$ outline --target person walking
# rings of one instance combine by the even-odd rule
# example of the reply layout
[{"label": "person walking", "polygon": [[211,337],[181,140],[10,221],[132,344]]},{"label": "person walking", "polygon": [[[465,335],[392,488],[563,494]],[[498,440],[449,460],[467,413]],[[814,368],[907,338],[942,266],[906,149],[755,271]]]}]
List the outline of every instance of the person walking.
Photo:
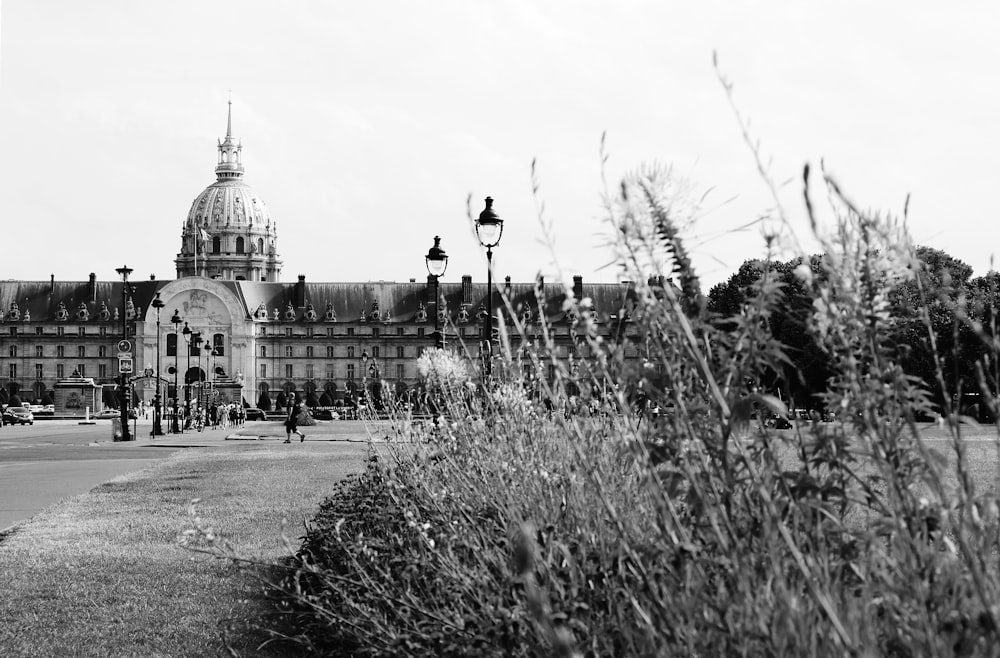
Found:
[{"label": "person walking", "polygon": [[300,442],[304,442],[305,435],[297,428],[299,408],[299,405],[293,405],[290,409],[289,415],[285,423],[287,437],[285,443],[291,443],[290,438],[293,433],[297,434],[300,438]]}]

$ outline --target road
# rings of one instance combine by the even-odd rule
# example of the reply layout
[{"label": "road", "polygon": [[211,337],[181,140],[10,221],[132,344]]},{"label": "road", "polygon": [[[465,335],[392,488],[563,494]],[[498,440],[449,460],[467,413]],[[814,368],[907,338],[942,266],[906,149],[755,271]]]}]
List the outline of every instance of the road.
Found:
[{"label": "road", "polygon": [[[113,442],[111,420],[98,420],[92,425],[81,425],[78,421],[60,420],[41,420],[30,426],[5,426],[0,429],[0,532],[28,518],[38,511],[66,497],[81,494],[100,484],[120,475],[145,468],[168,456],[178,448],[182,434],[150,441],[151,421],[139,419],[136,427],[139,440],[134,442]],[[204,434],[182,435],[193,439],[225,438],[225,430],[215,430]]]}]

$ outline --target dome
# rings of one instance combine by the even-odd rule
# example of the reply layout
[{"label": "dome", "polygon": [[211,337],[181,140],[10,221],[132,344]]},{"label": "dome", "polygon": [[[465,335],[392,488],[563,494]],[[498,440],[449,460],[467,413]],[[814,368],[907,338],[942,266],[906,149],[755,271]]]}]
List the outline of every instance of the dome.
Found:
[{"label": "dome", "polygon": [[211,233],[228,229],[248,229],[266,230],[271,227],[271,220],[267,207],[250,186],[240,179],[219,180],[208,187],[195,198],[188,214],[186,228],[192,231],[202,228]]}]

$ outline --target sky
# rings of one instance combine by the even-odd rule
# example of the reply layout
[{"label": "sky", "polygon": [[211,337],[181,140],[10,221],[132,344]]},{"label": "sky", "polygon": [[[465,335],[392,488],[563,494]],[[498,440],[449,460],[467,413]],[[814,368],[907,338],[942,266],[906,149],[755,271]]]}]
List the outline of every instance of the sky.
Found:
[{"label": "sky", "polygon": [[[491,195],[506,228],[494,253],[495,277],[530,282],[539,272],[549,280],[617,281],[623,276],[608,245],[614,231],[604,200],[629,173],[655,166],[668,169],[701,204],[681,220],[705,290],[765,251],[764,235],[779,203],[806,251],[812,250],[802,200],[801,168],[823,164],[857,206],[901,215],[909,194],[908,224],[915,242],[942,249],[984,274],[991,269],[1000,234],[1000,92],[995,65],[1000,61],[1000,3],[749,1],[440,0],[294,1],[0,0],[0,209],[5,237],[0,243],[0,279],[113,280],[122,264],[134,268],[133,277],[173,279],[183,223],[195,197],[215,180],[216,144],[225,135],[227,103],[231,93],[233,134],[242,140],[246,181],[266,203],[277,226],[283,281],[403,281],[427,278],[423,256],[438,234],[451,260],[443,280],[486,280],[486,261],[469,219]],[[776,200],[756,164],[755,149],[778,191]]]}]

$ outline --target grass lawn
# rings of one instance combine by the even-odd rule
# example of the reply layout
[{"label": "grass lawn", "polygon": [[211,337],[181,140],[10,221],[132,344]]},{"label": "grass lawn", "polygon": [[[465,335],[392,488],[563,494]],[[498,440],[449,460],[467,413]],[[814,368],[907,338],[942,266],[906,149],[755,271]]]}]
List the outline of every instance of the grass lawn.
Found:
[{"label": "grass lawn", "polygon": [[185,528],[190,527],[189,509],[192,499],[201,499],[196,508],[202,523],[230,542],[242,556],[267,561],[279,560],[298,546],[304,522],[312,517],[333,482],[364,467],[365,443],[305,444],[264,447],[257,445],[220,450],[196,449],[182,450],[152,468],[127,475],[43,511],[0,542],[0,654],[4,656],[188,656],[229,655],[223,636],[240,655],[282,655],[280,648],[255,649],[266,638],[248,624],[268,610],[261,584],[251,571],[183,549],[177,544]]}]

